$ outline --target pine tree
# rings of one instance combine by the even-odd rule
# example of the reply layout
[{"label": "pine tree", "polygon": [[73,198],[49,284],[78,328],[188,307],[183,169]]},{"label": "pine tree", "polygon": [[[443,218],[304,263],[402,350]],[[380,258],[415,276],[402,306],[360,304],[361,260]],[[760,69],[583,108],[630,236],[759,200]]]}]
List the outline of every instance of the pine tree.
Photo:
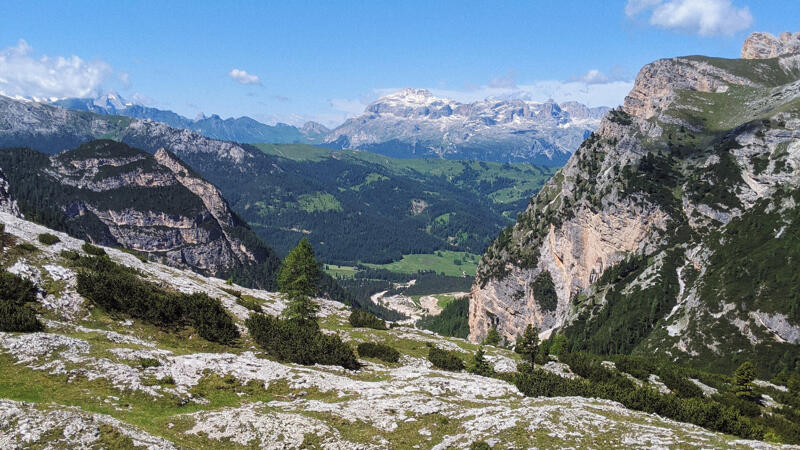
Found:
[{"label": "pine tree", "polygon": [[311,298],[317,291],[317,283],[321,274],[320,268],[314,257],[313,250],[309,242],[304,237],[298,244],[286,257],[282,263],[278,277],[279,291],[286,295],[288,302],[284,315],[288,318],[306,324],[316,323],[316,315],[320,307]]},{"label": "pine tree", "polygon": [[732,384],[732,390],[737,397],[747,400],[753,401],[757,399],[757,397],[753,391],[753,382],[756,376],[754,366],[751,362],[747,361],[739,366],[735,372]]},{"label": "pine tree", "polygon": [[494,372],[493,368],[485,358],[485,354],[482,346],[481,345],[473,356],[473,358],[468,367],[468,371],[471,373],[483,376],[490,377]]},{"label": "pine tree", "polygon": [[518,336],[514,350],[517,353],[521,355],[525,361],[532,365],[538,352],[538,329],[533,327],[530,323],[526,327],[522,336]]},{"label": "pine tree", "polygon": [[488,332],[486,337],[484,340],[483,344],[497,346],[500,342],[500,336],[496,325],[493,325]]}]

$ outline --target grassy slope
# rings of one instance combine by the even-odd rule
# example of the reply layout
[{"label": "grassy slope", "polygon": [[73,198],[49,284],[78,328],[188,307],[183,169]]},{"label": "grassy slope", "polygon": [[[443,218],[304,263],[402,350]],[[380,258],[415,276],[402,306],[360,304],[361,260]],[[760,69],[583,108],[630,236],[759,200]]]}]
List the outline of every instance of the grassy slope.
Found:
[{"label": "grassy slope", "polygon": [[[443,273],[448,276],[461,276],[465,274],[468,276],[474,276],[477,268],[477,263],[479,259],[479,255],[462,252],[444,251],[431,254],[417,254],[403,255],[402,260],[386,264],[364,264],[372,268],[380,268],[400,273],[415,273],[421,270],[432,270],[438,273]],[[459,265],[453,261],[464,261]]]}]

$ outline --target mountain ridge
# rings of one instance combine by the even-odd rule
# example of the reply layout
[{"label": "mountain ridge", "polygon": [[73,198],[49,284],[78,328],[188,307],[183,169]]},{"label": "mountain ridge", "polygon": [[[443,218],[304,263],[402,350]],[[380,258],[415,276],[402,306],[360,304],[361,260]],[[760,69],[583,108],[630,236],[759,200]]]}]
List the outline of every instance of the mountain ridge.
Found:
[{"label": "mountain ridge", "polygon": [[379,98],[366,107],[362,115],[349,119],[326,136],[323,144],[332,148],[358,148],[397,157],[436,157],[448,159],[473,159],[504,162],[523,161],[552,165],[560,165],[597,124],[608,107],[589,108],[575,102],[556,103],[551,100],[542,103],[519,100],[505,100],[491,99],[470,103],[461,103],[454,100],[435,96],[428,90],[408,88]]},{"label": "mountain ridge", "polygon": [[188,129],[209,138],[250,144],[263,142],[278,143],[318,143],[323,135],[329,131],[324,125],[311,121],[307,122],[300,128],[280,122],[274,125],[268,125],[246,116],[224,119],[214,113],[210,116],[200,115],[195,119],[190,119],[168,110],[163,110],[138,104],[124,100],[117,94],[113,92],[97,98],[70,98],[54,101],[53,105],[73,110],[91,112],[106,115],[115,115],[141,119],[147,119],[163,123],[174,128]]},{"label": "mountain ridge", "polygon": [[[785,269],[771,266],[760,249],[771,248],[780,255],[793,248],[798,179],[797,140],[800,124],[800,55],[790,54],[775,58],[730,60],[695,56],[659,60],[642,68],[622,108],[607,113],[600,126],[533,200],[514,226],[504,231],[482,258],[470,308],[471,340],[480,340],[493,325],[512,340],[528,323],[567,336],[572,349],[606,353],[653,354],[727,368],[750,357],[764,373],[791,370],[800,356],[796,345],[786,343],[800,326],[787,298],[794,291]],[[750,277],[754,286],[734,288],[735,271],[726,260],[761,268]],[[784,244],[778,247],[752,226],[769,227]],[[540,277],[549,278],[552,289],[535,290]],[[794,268],[792,257],[785,263]]]},{"label": "mountain ridge", "polygon": [[98,244],[123,247],[161,260],[173,266],[188,268],[207,274],[244,272],[251,266],[265,266],[264,279],[255,281],[261,286],[274,287],[275,280],[268,275],[277,269],[278,257],[271,249],[260,243],[250,229],[230,208],[219,190],[192,171],[174,155],[162,148],[153,155],[117,142],[105,140],[87,143],[75,149],[50,156],[27,149],[4,149],[0,151],[0,165],[7,174],[7,192],[25,215]]}]

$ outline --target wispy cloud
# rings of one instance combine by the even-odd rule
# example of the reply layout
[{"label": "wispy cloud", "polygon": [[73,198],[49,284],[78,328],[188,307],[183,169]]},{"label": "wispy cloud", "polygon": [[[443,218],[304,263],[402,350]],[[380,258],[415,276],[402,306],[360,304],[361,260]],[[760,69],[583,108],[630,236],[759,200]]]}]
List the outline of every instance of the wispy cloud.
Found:
[{"label": "wispy cloud", "polygon": [[354,99],[334,98],[329,100],[329,104],[334,110],[346,113],[350,117],[361,114],[364,110],[365,106],[369,104],[363,98],[359,99]]},{"label": "wispy cloud", "polygon": [[601,84],[609,82],[609,77],[597,69],[590,69],[584,74],[580,76],[571,78],[570,81],[574,81],[583,82],[587,84]]},{"label": "wispy cloud", "polygon": [[114,73],[109,63],[99,60],[88,62],[75,55],[67,57],[60,56],[54,57],[45,56],[34,57],[32,47],[24,40],[20,39],[17,45],[0,49],[0,92],[7,96],[31,98],[39,100],[46,100],[69,97],[96,97],[102,84]]},{"label": "wispy cloud", "polygon": [[625,13],[630,18],[634,18],[643,13],[649,14],[649,24],[662,28],[705,36],[723,35],[728,36],[748,28],[753,24],[753,17],[747,7],[740,8],[733,5],[730,0],[629,0],[625,8]]},{"label": "wispy cloud", "polygon": [[250,74],[244,70],[233,68],[229,73],[230,78],[236,82],[245,85],[260,85],[261,83],[258,75]]}]

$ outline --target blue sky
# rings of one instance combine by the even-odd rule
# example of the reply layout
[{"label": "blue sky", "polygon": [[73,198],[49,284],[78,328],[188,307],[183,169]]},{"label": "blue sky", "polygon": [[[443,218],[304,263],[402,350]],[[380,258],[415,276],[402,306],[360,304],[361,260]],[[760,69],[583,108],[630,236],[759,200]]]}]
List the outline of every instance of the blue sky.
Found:
[{"label": "blue sky", "polygon": [[517,1],[375,1],[185,2],[175,1],[49,2],[4,0],[0,5],[0,93],[38,98],[98,94],[113,88],[124,97],[193,117],[200,112],[226,117],[247,115],[263,121],[299,123],[311,118],[332,126],[357,113],[381,94],[405,87],[424,88],[465,101],[494,96],[563,101],[573,99],[594,105],[620,103],[641,66],[658,58],[694,54],[737,58],[743,41],[751,31],[796,31],[800,2],[737,0]]}]

